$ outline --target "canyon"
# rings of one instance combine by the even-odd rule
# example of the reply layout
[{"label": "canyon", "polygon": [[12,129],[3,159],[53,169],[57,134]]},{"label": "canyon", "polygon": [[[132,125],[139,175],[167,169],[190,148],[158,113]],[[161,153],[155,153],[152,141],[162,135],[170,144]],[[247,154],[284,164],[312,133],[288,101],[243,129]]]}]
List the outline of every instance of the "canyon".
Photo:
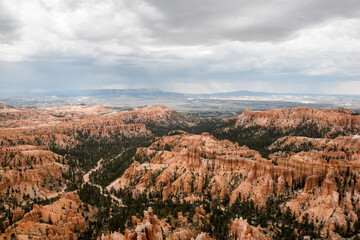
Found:
[{"label": "canyon", "polygon": [[0,214],[0,238],[37,239],[159,239],[302,239],[306,238],[333,239],[357,239],[360,226],[360,116],[351,110],[341,109],[320,109],[305,107],[275,109],[267,111],[244,111],[238,116],[224,120],[213,117],[205,117],[193,114],[180,113],[163,106],[148,106],[125,110],[111,108],[100,105],[87,106],[83,105],[71,106],[28,108],[15,108],[4,105],[0,109]]}]

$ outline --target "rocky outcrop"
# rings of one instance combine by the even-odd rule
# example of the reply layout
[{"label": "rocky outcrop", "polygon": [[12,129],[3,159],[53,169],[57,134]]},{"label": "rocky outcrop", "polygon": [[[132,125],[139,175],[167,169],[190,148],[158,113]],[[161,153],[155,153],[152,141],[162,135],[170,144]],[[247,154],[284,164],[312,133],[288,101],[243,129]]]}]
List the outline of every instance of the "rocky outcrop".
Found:
[{"label": "rocky outcrop", "polygon": [[182,133],[178,135],[166,136],[159,139],[147,148],[139,148],[134,158],[144,163],[140,165],[137,161],[126,171],[122,177],[108,186],[108,190],[126,188],[141,192],[146,191],[161,192],[164,199],[180,196],[193,198],[210,195],[212,199],[218,199],[223,202],[228,201],[233,204],[241,193],[242,197],[250,196],[253,201],[264,205],[265,197],[272,194],[282,194],[286,187],[288,188],[296,181],[301,181],[305,173],[284,165],[275,166],[272,162],[261,157],[259,153],[244,146],[240,147],[237,143],[232,143],[226,140],[219,141],[207,133],[196,135]]},{"label": "rocky outcrop", "polygon": [[190,128],[203,123],[215,123],[219,120],[209,117],[204,117],[196,115],[190,114],[185,114],[177,112],[167,107],[163,106],[148,106],[137,108],[131,111],[126,111],[121,113],[122,122],[126,123],[145,124],[148,128],[152,129],[159,128],[163,129],[164,128],[173,129],[173,130]]},{"label": "rocky outcrop", "polygon": [[[239,198],[251,200],[258,205],[264,205],[267,197],[274,197],[283,195],[292,196],[284,206],[288,206],[296,215],[301,222],[305,213],[309,213],[310,219],[329,224],[324,230],[339,224],[348,217],[356,215],[353,204],[359,200],[360,180],[357,165],[347,159],[355,159],[347,153],[347,158],[341,163],[334,161],[322,161],[320,155],[315,154],[314,150],[296,153],[278,152],[271,155],[271,160],[263,159],[259,153],[244,146],[240,147],[237,143],[232,143],[226,140],[218,140],[206,133],[199,135],[193,135],[178,131],[178,135],[164,136],[146,148],[139,148],[134,158],[139,161],[132,164],[130,168],[126,170],[123,176],[108,186],[108,190],[127,189],[135,195],[141,192],[160,194],[165,199],[177,198],[190,199],[201,199],[207,196],[212,200],[217,199],[224,203],[228,202],[232,205]],[[200,229],[203,221],[207,221],[201,209],[197,207],[195,216],[198,220]],[[357,140],[352,139],[349,143],[354,149],[351,153],[356,155]],[[351,192],[346,201],[346,192]],[[354,222],[358,218],[354,217]]]},{"label": "rocky outcrop", "polygon": [[319,185],[319,176],[317,175],[312,175],[314,176],[310,176],[306,178],[306,181],[304,191],[306,192],[310,191],[316,187],[320,186]]},{"label": "rocky outcrop", "polygon": [[78,106],[60,107],[53,107],[34,109],[20,109],[15,112],[5,112],[0,114],[0,119],[3,118],[0,122],[0,145],[5,146],[11,146],[28,144],[31,145],[42,145],[55,146],[59,148],[73,147],[79,143],[79,139],[83,140],[108,141],[121,140],[137,138],[145,139],[153,136],[149,129],[157,132],[172,129],[187,129],[201,124],[216,123],[217,119],[188,114],[182,114],[163,106],[142,107],[131,110],[118,112],[112,111],[100,105],[96,105],[91,107]]},{"label": "rocky outcrop", "polygon": [[208,233],[203,233],[203,232],[199,234],[198,234],[195,240],[212,240],[214,239],[210,237]]},{"label": "rocky outcrop", "polygon": [[71,193],[63,195],[59,200],[49,205],[44,206],[38,205],[34,205],[32,210],[24,215],[22,219],[6,229],[4,233],[0,235],[1,239],[7,238],[11,240],[10,236],[13,234],[20,239],[29,239],[30,237],[38,239],[76,239],[79,233],[87,228],[87,224],[83,215],[80,207],[82,204],[78,196]]},{"label": "rocky outcrop", "polygon": [[261,228],[260,227],[256,228],[252,226],[248,223],[246,219],[244,221],[241,217],[240,219],[236,218],[233,222],[231,226],[231,234],[233,239],[242,240],[250,239],[255,240],[264,240],[268,239],[264,233],[263,233]]},{"label": "rocky outcrop", "polygon": [[[117,232],[111,232],[104,233],[97,239],[102,240],[135,240],[139,239],[144,240],[156,239],[181,240],[195,240],[193,239],[202,240],[213,240],[208,233],[203,233],[197,234],[194,230],[190,230],[190,228],[176,228],[172,230],[164,221],[159,221],[156,216],[153,212],[151,208],[149,208],[148,211],[144,211],[144,216],[143,221],[134,216],[132,218],[132,222],[134,226],[132,229],[125,229],[125,235]],[[183,218],[180,211],[178,218]],[[163,228],[167,229],[164,232]],[[201,214],[200,212],[196,214]]]},{"label": "rocky outcrop", "polygon": [[179,228],[177,229],[171,234],[167,237],[164,239],[175,240],[189,240],[194,238],[190,237],[194,234],[190,231],[186,229],[179,229]]},{"label": "rocky outcrop", "polygon": [[125,239],[134,240],[138,239],[147,240],[161,240],[163,239],[163,235],[160,222],[157,217],[157,216],[154,215],[152,208],[149,207],[148,211],[144,211],[144,217],[142,222],[137,224],[137,225],[133,231],[127,231],[125,234]]},{"label": "rocky outcrop", "polygon": [[340,109],[319,109],[307,107],[297,107],[293,108],[288,108],[276,109],[265,111],[255,111],[245,110],[242,114],[235,118],[229,119],[222,129],[217,130],[230,133],[237,129],[241,129],[240,135],[247,135],[250,137],[266,135],[270,132],[274,135],[286,135],[309,136],[330,137],[332,138],[341,135],[349,135],[358,134],[360,127],[360,116],[354,114],[354,112],[350,110]]},{"label": "rocky outcrop", "polygon": [[19,146],[0,148],[0,177],[0,193],[3,198],[16,197],[19,202],[25,201],[30,198],[45,198],[53,193],[58,189],[63,188],[62,173],[66,171],[68,167],[62,164],[64,158],[50,151],[44,146],[19,145]]},{"label": "rocky outcrop", "polygon": [[[272,162],[262,158],[259,153],[244,146],[243,147],[226,140],[219,141],[210,135],[206,133],[199,135],[191,135],[183,132],[179,135],[167,136],[159,139],[147,148],[139,148],[134,158],[146,163],[140,164],[136,162],[126,171],[122,177],[108,186],[109,191],[112,187],[116,190],[120,188],[130,188],[130,186],[135,186],[134,190],[141,191],[149,190],[152,191],[161,191],[163,198],[171,198],[175,196],[196,196],[210,193],[212,198],[224,201],[230,198],[231,193],[230,189],[242,188],[240,184],[249,184],[249,186],[247,194],[259,191],[254,197],[257,201],[263,199],[262,194],[272,193],[272,188],[275,183],[270,181],[270,179],[281,177],[290,181],[294,175],[291,170],[284,169],[272,166]],[[267,188],[260,192],[261,184],[253,184],[252,179],[260,177],[263,179],[268,178]]]},{"label": "rocky outcrop", "polygon": [[12,222],[15,222],[23,217],[25,213],[25,210],[21,209],[23,208],[18,207],[12,212],[13,216]]},{"label": "rocky outcrop", "polygon": [[273,152],[280,151],[287,153],[283,155],[286,159],[297,153],[302,153],[298,155],[309,162],[329,163],[335,165],[350,165],[354,168],[360,164],[360,154],[358,150],[360,147],[360,139],[355,136],[351,136],[347,137],[338,137],[334,139],[322,138],[294,137],[284,137],[279,139],[268,148]]},{"label": "rocky outcrop", "polygon": [[142,221],[133,216],[133,224],[135,224],[134,229],[128,230],[125,231],[125,235],[116,232],[103,234],[99,239],[104,240],[114,240],[118,239],[131,240],[139,240],[137,239],[146,240],[163,240],[163,233],[161,223],[158,219],[156,215],[155,216],[151,207],[149,207],[147,211],[144,211],[144,216]]},{"label": "rocky outcrop", "polygon": [[42,145],[55,146],[59,148],[72,147],[79,143],[78,138],[97,140],[106,139],[109,141],[115,138],[120,138],[133,137],[137,134],[149,134],[144,125],[132,124],[123,124],[121,120],[115,112],[113,112],[101,105],[96,105],[91,107],[81,106],[53,107],[33,109],[19,109],[15,112],[4,112],[2,116],[4,120],[0,126],[3,127],[1,133],[1,145],[6,146],[25,145],[23,144],[36,145]]}]

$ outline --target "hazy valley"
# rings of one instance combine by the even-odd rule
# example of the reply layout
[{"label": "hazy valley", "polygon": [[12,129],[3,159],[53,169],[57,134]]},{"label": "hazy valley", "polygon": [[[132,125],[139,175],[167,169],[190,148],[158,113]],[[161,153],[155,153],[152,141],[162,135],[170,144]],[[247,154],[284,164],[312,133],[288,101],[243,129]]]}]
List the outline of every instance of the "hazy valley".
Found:
[{"label": "hazy valley", "polygon": [[36,107],[49,106],[76,105],[83,104],[87,105],[104,104],[106,106],[124,110],[140,106],[151,105],[165,105],[177,111],[187,113],[192,113],[211,116],[218,116],[222,118],[234,117],[238,115],[245,109],[254,110],[268,110],[276,108],[308,106],[318,108],[329,108],[334,107],[351,109],[360,113],[360,97],[356,95],[295,94],[289,94],[258,92],[242,91],[206,94],[193,94],[162,91],[158,89],[97,89],[89,90],[28,93],[30,92],[18,92],[3,94],[0,100],[8,105],[18,107]]}]

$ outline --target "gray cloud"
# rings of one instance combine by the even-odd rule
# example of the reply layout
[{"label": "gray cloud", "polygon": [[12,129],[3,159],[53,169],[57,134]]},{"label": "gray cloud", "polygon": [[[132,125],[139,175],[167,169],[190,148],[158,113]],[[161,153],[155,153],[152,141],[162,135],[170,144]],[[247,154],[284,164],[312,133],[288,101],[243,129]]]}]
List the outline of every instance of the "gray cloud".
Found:
[{"label": "gray cloud", "polygon": [[255,0],[251,1],[243,0],[229,0],[225,1],[211,0],[201,0],[197,1],[187,0],[179,1],[157,0],[146,0],[162,14],[165,18],[158,20],[144,19],[144,23],[148,28],[152,30],[153,37],[161,41],[177,44],[198,44],[215,42],[220,40],[243,41],[280,41],[292,36],[297,31],[308,26],[318,24],[333,18],[350,18],[355,16],[359,18],[360,5],[360,1],[348,0],[339,1],[337,0],[317,0],[287,1],[271,0],[267,1]]},{"label": "gray cloud", "polygon": [[0,1],[0,43],[10,43],[17,39],[18,35],[18,30],[20,26],[19,22],[9,13],[1,0]]},{"label": "gray cloud", "polygon": [[[0,79],[0,86],[7,86],[4,88],[0,89],[0,97],[2,92],[9,91],[44,91],[67,90],[110,88],[158,88],[171,91],[199,93],[204,92],[215,92],[243,90],[274,92],[327,93],[350,93],[357,94],[356,88],[360,86],[360,82],[357,78],[351,77],[342,77],[339,82],[339,76],[325,75],[327,76],[312,76],[312,77],[296,74],[291,76],[279,74],[273,74],[267,75],[260,72],[249,71],[240,73],[232,72],[217,74],[210,73],[206,71],[206,64],[192,68],[185,66],[179,66],[175,68],[164,65],[156,71],[149,71],[143,68],[134,66],[131,62],[120,65],[113,66],[99,65],[84,60],[79,62],[66,63],[46,62],[42,61],[34,62],[10,63],[0,63],[0,71],[2,76]],[[344,86],[340,91],[339,86]]]},{"label": "gray cloud", "polygon": [[358,0],[297,0],[291,1],[229,0],[225,1],[213,0],[142,0],[120,1],[106,0],[101,1],[89,0],[65,0],[61,1],[29,0],[0,0],[0,81],[1,91],[21,89],[32,90],[71,89],[111,87],[139,88],[154,87],[177,91],[230,91],[238,89],[258,91],[318,92],[335,91],[340,88],[343,93],[353,93],[360,84],[360,13]]}]

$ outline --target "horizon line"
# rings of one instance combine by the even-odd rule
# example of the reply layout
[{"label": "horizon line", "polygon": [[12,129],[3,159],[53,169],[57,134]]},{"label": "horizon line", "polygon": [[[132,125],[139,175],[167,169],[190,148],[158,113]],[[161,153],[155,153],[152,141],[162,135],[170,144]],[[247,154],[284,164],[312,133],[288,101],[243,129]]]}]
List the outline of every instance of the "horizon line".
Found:
[{"label": "horizon line", "polygon": [[[301,95],[334,96],[355,96],[360,97],[360,94],[348,94],[344,93],[340,94],[330,93],[303,93],[281,92],[275,92],[257,91],[243,90],[239,90],[224,92],[225,91],[217,92],[210,92],[196,93],[176,92],[178,91],[163,90],[159,88],[93,88],[91,89],[80,89],[58,90],[41,90],[19,91],[0,91],[0,95],[3,94],[32,94],[61,93],[68,92],[85,91],[118,90],[124,90],[122,91],[131,90],[153,90],[166,93],[174,93],[188,95],[203,95],[224,94],[235,93],[239,92],[258,93],[268,94],[283,95]],[[14,96],[3,96],[6,97],[16,97]]]}]

